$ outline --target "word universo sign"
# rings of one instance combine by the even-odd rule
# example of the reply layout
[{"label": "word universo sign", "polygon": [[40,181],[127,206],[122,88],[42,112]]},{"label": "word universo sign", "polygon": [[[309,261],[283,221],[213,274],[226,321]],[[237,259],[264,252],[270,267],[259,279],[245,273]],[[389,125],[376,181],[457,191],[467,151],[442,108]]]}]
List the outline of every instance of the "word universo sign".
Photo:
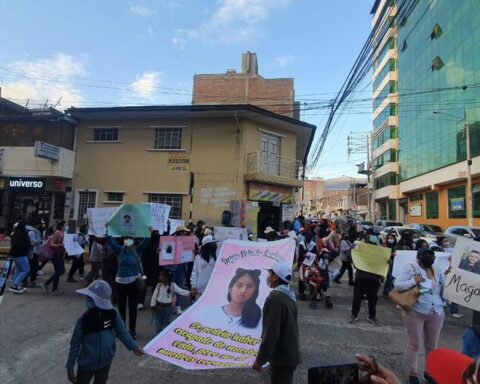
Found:
[{"label": "word universo sign", "polygon": [[9,181],[9,188],[14,189],[34,189],[39,190],[44,189],[45,185],[45,181],[42,179],[34,178],[30,179],[22,178],[11,178]]}]

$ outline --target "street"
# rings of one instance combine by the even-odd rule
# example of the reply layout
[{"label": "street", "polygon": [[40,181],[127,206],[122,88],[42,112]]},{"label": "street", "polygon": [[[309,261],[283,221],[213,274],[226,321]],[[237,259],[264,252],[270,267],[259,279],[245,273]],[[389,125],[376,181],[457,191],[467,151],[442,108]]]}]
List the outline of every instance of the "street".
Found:
[{"label": "street", "polygon": [[[70,337],[76,320],[85,309],[85,300],[73,291],[84,286],[80,283],[66,283],[64,274],[59,287],[65,291],[65,295],[53,296],[44,294],[42,289],[30,289],[20,296],[7,291],[0,307],[1,323],[0,332],[0,384],[25,384],[29,383],[54,384],[67,382],[65,365]],[[405,350],[406,340],[399,310],[388,300],[379,297],[378,316],[381,326],[376,327],[366,322],[366,304],[362,308],[359,321],[356,325],[349,324],[352,289],[345,281],[340,285],[335,284],[329,289],[334,307],[328,311],[321,302],[315,310],[309,309],[309,302],[298,302],[302,357],[303,362],[295,374],[295,383],[307,383],[307,372],[309,367],[326,364],[353,362],[355,352],[375,356],[379,362],[393,369],[403,379],[406,375]],[[137,357],[126,350],[118,340],[117,354],[110,371],[110,383],[202,383],[260,383],[266,379],[251,369],[239,370],[188,371],[147,356]],[[456,349],[460,349],[463,330],[470,324],[471,311],[462,307],[465,319],[457,320],[447,316],[439,345]],[[154,334],[154,327],[151,323],[150,309],[139,312],[137,331],[139,345],[145,345]],[[45,269],[46,275],[39,281],[44,281],[51,271],[50,263]]]}]

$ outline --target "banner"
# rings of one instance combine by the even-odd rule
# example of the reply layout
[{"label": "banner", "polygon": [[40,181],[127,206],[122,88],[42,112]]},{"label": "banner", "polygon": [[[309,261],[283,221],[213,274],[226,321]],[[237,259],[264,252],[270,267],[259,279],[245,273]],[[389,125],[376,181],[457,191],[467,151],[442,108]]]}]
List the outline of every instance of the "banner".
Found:
[{"label": "banner", "polygon": [[246,228],[234,227],[214,227],[214,238],[219,241],[220,245],[227,239],[238,240],[248,240],[248,233]]},{"label": "banner", "polygon": [[171,207],[172,206],[164,204],[156,203],[151,203],[151,225],[152,229],[157,230],[161,235],[167,231],[168,225],[168,217],[170,213]]},{"label": "banner", "polygon": [[123,204],[119,207],[117,209],[108,222],[108,234],[113,237],[119,237],[126,236],[144,238],[150,237],[151,233],[149,229],[151,226],[151,205],[146,203],[144,204],[139,204],[135,205],[129,204]]},{"label": "banner", "polygon": [[64,238],[63,243],[66,253],[70,256],[82,255],[84,253],[84,249],[79,245],[78,240],[78,235],[76,234],[64,234]]},{"label": "banner", "polygon": [[[397,277],[401,272],[410,267],[411,264],[417,264],[417,251],[396,251],[394,261],[392,272],[393,277]],[[435,252],[435,258],[434,266],[442,270],[442,271],[446,271],[450,265],[451,252]]]},{"label": "banner", "polygon": [[474,310],[480,311],[480,243],[470,239],[464,238],[460,236],[457,240],[453,250],[451,263],[452,267],[450,272],[446,277],[444,293],[444,298],[451,301]]},{"label": "banner", "polygon": [[159,246],[159,265],[173,265],[188,262],[192,262],[194,257],[193,252],[195,247],[195,243],[197,239],[196,236],[161,236]]},{"label": "banner", "polygon": [[[269,268],[277,261],[284,261],[292,265],[295,247],[295,240],[285,239],[279,241],[264,243],[234,240],[226,240],[221,249],[209,282],[203,295],[186,311],[143,348],[148,354],[184,368],[193,370],[222,368],[251,367],[255,359],[261,340],[261,330],[262,326],[261,309],[270,290],[266,283],[268,272],[265,268]],[[240,314],[233,313],[231,308],[243,308]]]},{"label": "banner", "polygon": [[191,161],[190,156],[189,154],[179,153],[169,153],[168,158],[167,165],[167,169],[170,171],[190,171],[191,167]]},{"label": "banner", "polygon": [[185,224],[184,220],[176,219],[169,219],[170,229],[169,233],[170,235],[174,234],[177,227],[181,225],[185,225]]},{"label": "banner", "polygon": [[105,225],[113,215],[118,208],[87,208],[88,230],[88,234],[93,235],[99,237],[104,237],[106,234],[106,229]]},{"label": "banner", "polygon": [[355,268],[363,271],[372,273],[383,276],[387,275],[389,266],[388,262],[391,254],[390,248],[388,248],[359,242],[352,252],[352,257]]}]

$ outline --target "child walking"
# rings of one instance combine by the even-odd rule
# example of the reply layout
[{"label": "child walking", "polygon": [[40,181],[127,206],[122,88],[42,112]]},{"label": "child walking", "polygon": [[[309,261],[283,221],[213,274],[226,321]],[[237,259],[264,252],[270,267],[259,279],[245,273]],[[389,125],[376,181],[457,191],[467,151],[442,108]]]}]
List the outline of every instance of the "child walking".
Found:
[{"label": "child walking", "polygon": [[[89,384],[93,377],[95,384],[105,384],[108,379],[109,370],[115,354],[116,344],[114,337],[118,336],[127,349],[133,351],[138,357],[144,354],[127,330],[119,313],[111,304],[111,288],[105,281],[95,280],[88,287],[75,291],[80,294],[86,296],[87,311],[78,319],[71,339],[68,359],[66,364],[68,379],[71,383],[82,384]],[[78,368],[76,375],[74,369],[77,362]]]},{"label": "child walking", "polygon": [[158,334],[171,323],[176,304],[175,294],[183,296],[190,296],[190,291],[182,289],[172,281],[172,273],[165,269],[160,272],[157,285],[152,296],[150,305],[153,312],[155,324],[156,332]]}]

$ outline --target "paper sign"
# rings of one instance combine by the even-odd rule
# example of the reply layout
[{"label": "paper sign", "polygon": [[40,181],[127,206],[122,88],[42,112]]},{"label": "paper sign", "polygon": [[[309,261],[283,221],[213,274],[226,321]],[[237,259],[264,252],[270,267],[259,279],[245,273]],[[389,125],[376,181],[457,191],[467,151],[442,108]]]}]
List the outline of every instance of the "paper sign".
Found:
[{"label": "paper sign", "polygon": [[66,253],[70,256],[74,256],[83,254],[84,253],[84,249],[79,245],[78,240],[78,235],[76,234],[64,234],[64,238],[63,243]]},{"label": "paper sign", "polygon": [[168,223],[168,217],[172,206],[158,203],[151,203],[151,225],[152,229],[157,230],[161,235],[167,231]]},{"label": "paper sign", "polygon": [[160,236],[159,253],[159,265],[171,265],[184,263],[193,261],[193,252],[197,238],[194,236]]},{"label": "paper sign", "polygon": [[184,220],[176,219],[169,219],[170,227],[169,235],[170,233],[170,235],[174,234],[177,227],[185,224]]},{"label": "paper sign", "polygon": [[303,264],[309,267],[312,265],[315,260],[316,256],[316,254],[309,252],[307,252],[304,259]]},{"label": "paper sign", "polygon": [[150,204],[140,204],[136,205],[128,204],[122,204],[114,213],[108,222],[108,234],[113,237],[131,236],[132,237],[146,238],[151,236],[149,228],[151,225],[151,209]]},{"label": "paper sign", "polygon": [[221,243],[227,239],[242,240],[248,240],[248,233],[246,228],[234,227],[214,227],[214,237]]},{"label": "paper sign", "polygon": [[[148,354],[184,368],[194,370],[228,368],[244,368],[251,367],[255,359],[261,340],[261,330],[262,326],[261,309],[271,290],[266,283],[269,268],[277,261],[282,260],[292,265],[296,242],[290,238],[278,241],[263,243],[233,240],[226,240],[221,249],[209,282],[202,296],[192,306],[145,346],[144,349]],[[231,316],[232,305],[244,307],[246,302],[251,310],[247,316],[237,315]],[[246,282],[254,286],[245,293],[239,294],[235,287],[235,281]]]},{"label": "paper sign", "polygon": [[368,272],[382,276],[387,276],[389,266],[388,262],[391,252],[390,248],[383,247],[359,242],[356,248],[352,250],[352,257],[355,268],[363,271]]},{"label": "paper sign", "polygon": [[88,234],[93,235],[99,237],[104,237],[106,233],[106,229],[105,225],[110,219],[117,209],[118,208],[87,208],[88,228]]},{"label": "paper sign", "polygon": [[[402,272],[408,268],[412,268],[411,265],[417,265],[417,251],[396,251],[393,264],[392,275],[396,277],[400,276]],[[435,258],[434,266],[442,271],[447,270],[450,264],[451,253],[447,252],[435,252]]]},{"label": "paper sign", "polygon": [[480,312],[480,243],[463,237],[458,237],[452,255],[452,268],[450,272],[446,277],[444,293],[444,298],[458,304]]}]

